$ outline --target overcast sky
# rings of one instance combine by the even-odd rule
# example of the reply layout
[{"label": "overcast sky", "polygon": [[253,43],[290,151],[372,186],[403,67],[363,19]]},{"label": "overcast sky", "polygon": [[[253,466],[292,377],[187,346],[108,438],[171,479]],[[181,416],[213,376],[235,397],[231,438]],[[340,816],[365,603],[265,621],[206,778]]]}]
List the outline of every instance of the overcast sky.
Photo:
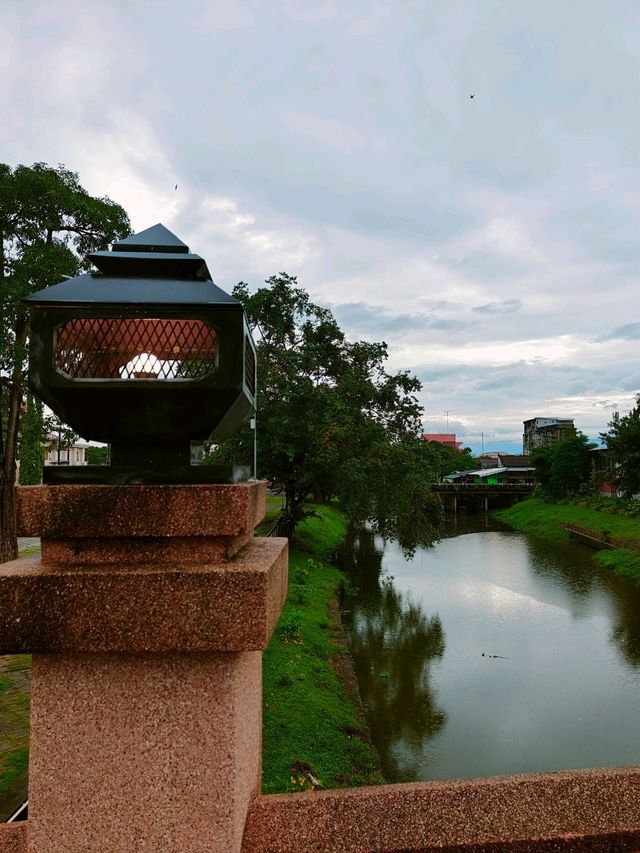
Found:
[{"label": "overcast sky", "polygon": [[575,417],[576,426],[591,437],[604,430],[613,410],[628,411],[640,386],[639,234],[640,178],[640,2],[636,0],[289,0],[218,2],[0,0],[0,162],[66,164],[92,194],[107,195],[127,208],[136,231],[161,221],[207,260],[216,283],[228,291],[241,279],[255,288],[280,270],[295,275],[316,302],[331,307],[349,337],[388,341],[391,369],[407,368],[422,380],[427,432],[449,431],[477,450],[508,449],[521,446],[522,420],[536,416]]}]

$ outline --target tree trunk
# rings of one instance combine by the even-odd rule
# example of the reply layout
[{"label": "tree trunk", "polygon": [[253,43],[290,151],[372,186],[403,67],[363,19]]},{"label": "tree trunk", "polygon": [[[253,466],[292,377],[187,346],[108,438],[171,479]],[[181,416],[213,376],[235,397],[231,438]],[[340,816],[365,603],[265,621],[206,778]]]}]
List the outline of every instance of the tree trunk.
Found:
[{"label": "tree trunk", "polygon": [[304,511],[304,502],[307,495],[307,491],[296,488],[296,482],[292,480],[285,482],[285,519],[283,523],[283,531],[287,538],[291,541],[297,525],[303,517]]},{"label": "tree trunk", "polygon": [[6,481],[3,476],[0,491],[0,562],[5,562],[16,559],[18,551],[17,546],[17,534],[15,504],[15,485]]},{"label": "tree trunk", "polygon": [[6,433],[4,437],[2,466],[0,486],[0,563],[17,558],[17,529],[15,511],[15,498],[16,464],[18,437],[23,391],[22,382],[23,353],[27,338],[28,326],[26,315],[18,318],[15,333],[15,358],[9,391]]}]

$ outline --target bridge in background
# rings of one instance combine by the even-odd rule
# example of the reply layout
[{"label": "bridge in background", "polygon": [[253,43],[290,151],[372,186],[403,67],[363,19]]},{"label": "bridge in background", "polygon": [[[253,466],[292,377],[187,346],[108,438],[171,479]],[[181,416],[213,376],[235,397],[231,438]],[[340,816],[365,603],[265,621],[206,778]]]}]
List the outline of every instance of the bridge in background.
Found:
[{"label": "bridge in background", "polygon": [[475,510],[487,511],[491,508],[497,508],[510,506],[532,493],[535,488],[533,484],[518,484],[514,483],[496,484],[477,484],[465,483],[461,484],[443,483],[432,486],[433,490],[441,495],[446,510],[455,513],[462,507]]}]

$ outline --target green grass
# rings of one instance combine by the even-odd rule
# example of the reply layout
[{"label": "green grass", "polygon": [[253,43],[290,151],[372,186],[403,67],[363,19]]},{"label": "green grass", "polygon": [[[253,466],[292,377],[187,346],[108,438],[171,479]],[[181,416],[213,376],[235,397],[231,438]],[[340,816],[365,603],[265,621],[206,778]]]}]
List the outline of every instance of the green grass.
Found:
[{"label": "green grass", "polygon": [[345,685],[334,669],[332,660],[346,653],[342,633],[330,613],[330,604],[342,579],[341,573],[327,562],[325,556],[335,550],[343,539],[346,529],[345,518],[332,506],[314,506],[318,517],[310,517],[301,524],[296,536],[295,547],[290,553],[289,594],[279,622],[264,657],[263,693],[264,703],[263,758],[263,792],[268,793],[298,791],[314,787],[317,781],[324,788],[379,783],[383,781],[378,757],[369,741],[366,725],[359,717],[357,708]]},{"label": "green grass", "polygon": [[318,557],[328,557],[340,547],[346,535],[347,527],[346,517],[333,505],[327,504],[315,504],[308,507],[311,514],[298,525],[294,538],[294,547],[301,551],[306,551]]},{"label": "green grass", "polygon": [[33,545],[35,546],[30,546],[20,549],[18,553],[18,557],[24,557],[31,556],[35,554],[40,553],[41,549],[41,545]]},{"label": "green grass", "polygon": [[640,583],[640,519],[630,517],[622,513],[613,501],[608,503],[604,499],[597,508],[579,503],[546,503],[537,498],[529,498],[505,510],[495,511],[494,516],[519,530],[532,534],[555,539],[568,539],[569,535],[564,528],[564,523],[574,524],[592,531],[597,534],[606,535],[629,547],[594,552],[594,558],[602,565],[606,566],[636,583]]},{"label": "green grass", "polygon": [[19,782],[20,778],[26,779],[28,763],[29,713],[30,698],[28,673],[30,668],[31,655],[26,655],[0,656],[0,729],[2,736],[0,743],[0,812],[8,812],[11,806],[19,799],[26,797],[26,784],[23,792],[12,787],[17,783],[21,787],[25,782]]},{"label": "green grass", "polygon": [[18,654],[16,655],[7,656],[6,661],[6,670],[10,672],[22,671],[25,672],[29,671],[31,666],[31,654]]},{"label": "green grass", "polygon": [[636,584],[640,584],[640,552],[626,549],[612,549],[598,552],[594,558],[602,565],[613,570]]},{"label": "green grass", "polygon": [[624,540],[631,547],[640,547],[640,519],[633,518],[616,511],[617,507],[613,502],[601,504],[599,509],[578,503],[546,503],[538,498],[529,498],[505,510],[495,511],[495,516],[518,529],[550,538],[569,538],[563,526],[566,522],[584,527],[600,534],[607,534],[616,539]]}]

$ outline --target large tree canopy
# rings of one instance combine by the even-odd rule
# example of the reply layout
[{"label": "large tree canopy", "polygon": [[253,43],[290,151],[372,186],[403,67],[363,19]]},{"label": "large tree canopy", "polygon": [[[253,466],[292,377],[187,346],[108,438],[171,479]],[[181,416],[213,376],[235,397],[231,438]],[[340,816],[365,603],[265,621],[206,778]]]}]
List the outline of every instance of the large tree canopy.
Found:
[{"label": "large tree canopy", "polygon": [[553,500],[561,499],[575,494],[588,487],[591,477],[591,461],[589,451],[596,446],[582,432],[574,430],[568,432],[565,436],[548,445],[535,448],[530,455],[535,468],[536,476],[544,497]]},{"label": "large tree canopy", "polygon": [[618,485],[625,495],[630,497],[640,493],[640,394],[637,394],[635,407],[622,417],[618,412],[614,413],[612,419],[608,424],[609,430],[601,436],[618,467]]},{"label": "large tree canopy", "polygon": [[[282,273],[267,280],[267,286],[250,295],[247,285],[241,282],[232,293],[243,303],[256,339],[258,354],[258,472],[284,490],[288,534],[304,515],[304,500],[311,494],[324,501],[336,496],[351,519],[371,521],[382,534],[395,535],[406,549],[431,542],[441,514],[440,504],[429,488],[435,477],[431,456],[421,438],[421,408],[415,396],[421,383],[407,372],[387,373],[384,366],[387,356],[387,344],[361,341],[349,342],[329,310],[313,304],[294,276]],[[222,458],[251,461],[251,436],[246,432],[219,449]]]},{"label": "large tree canopy", "polygon": [[53,169],[41,162],[29,167],[0,164],[0,306],[2,325],[0,340],[0,410],[2,414],[0,436],[0,560],[13,559],[17,550],[13,491],[16,473],[16,458],[21,410],[24,402],[25,356],[28,331],[27,315],[21,301],[26,295],[59,282],[64,278],[90,268],[84,256],[130,234],[129,219],[122,207],[109,199],[92,197],[79,183],[78,175],[61,166]]}]

